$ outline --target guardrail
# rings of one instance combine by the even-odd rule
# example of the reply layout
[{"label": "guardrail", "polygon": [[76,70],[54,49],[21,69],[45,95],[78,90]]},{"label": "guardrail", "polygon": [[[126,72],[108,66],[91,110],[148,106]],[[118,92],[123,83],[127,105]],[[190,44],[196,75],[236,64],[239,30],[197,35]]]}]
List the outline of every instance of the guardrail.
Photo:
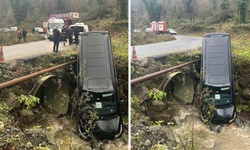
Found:
[{"label": "guardrail", "polygon": [[187,63],[176,66],[163,70],[150,74],[148,74],[144,76],[137,78],[131,80],[131,85],[137,83],[141,82],[146,80],[160,75],[166,73],[175,69],[177,69],[191,64],[196,62],[200,61],[200,59],[196,59],[196,60],[191,61]]},{"label": "guardrail", "polygon": [[77,61],[78,60],[74,60],[72,61],[58,65],[59,66],[52,67],[38,72],[28,75],[18,78],[14,79],[10,81],[4,82],[6,83],[1,83],[0,85],[0,89],[6,88],[19,83],[30,79],[42,74],[46,73],[51,71],[62,67],[73,63]]}]

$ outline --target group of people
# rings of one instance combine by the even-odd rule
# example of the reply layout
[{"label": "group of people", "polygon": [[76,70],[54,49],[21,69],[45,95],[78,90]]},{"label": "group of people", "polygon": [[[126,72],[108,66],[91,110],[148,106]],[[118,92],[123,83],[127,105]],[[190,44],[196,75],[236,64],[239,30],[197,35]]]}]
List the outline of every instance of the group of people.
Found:
[{"label": "group of people", "polygon": [[65,41],[66,43],[68,38],[69,40],[69,45],[73,44],[72,43],[72,37],[74,33],[75,38],[75,42],[77,46],[78,44],[78,39],[79,29],[78,29],[76,25],[76,27],[73,32],[73,30],[72,30],[70,26],[68,27],[70,28],[66,28],[66,25],[65,25],[62,30],[60,34],[60,30],[59,32],[58,27],[57,25],[56,27],[53,31],[53,35],[54,43],[53,52],[58,52],[59,43],[62,37],[62,41],[63,41],[65,45]]},{"label": "group of people", "polygon": [[19,40],[20,43],[20,41],[23,37],[24,42],[26,42],[27,32],[23,27],[22,33],[18,27],[17,33],[17,36]]}]

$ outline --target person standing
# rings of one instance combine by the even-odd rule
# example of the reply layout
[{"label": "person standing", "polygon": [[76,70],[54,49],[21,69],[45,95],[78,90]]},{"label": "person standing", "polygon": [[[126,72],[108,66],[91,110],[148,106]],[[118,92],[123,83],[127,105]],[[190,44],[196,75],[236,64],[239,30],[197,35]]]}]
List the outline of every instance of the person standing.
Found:
[{"label": "person standing", "polygon": [[77,26],[76,26],[74,31],[75,41],[76,45],[78,45],[78,38],[79,30]]},{"label": "person standing", "polygon": [[62,40],[65,47],[65,43],[67,42],[67,32],[66,25],[65,25],[62,30],[61,34],[62,36]]},{"label": "person standing", "polygon": [[32,29],[33,35],[35,31],[35,28]]},{"label": "person standing", "polygon": [[53,31],[53,37],[54,41],[53,52],[58,52],[58,49],[60,40],[60,36],[61,34],[59,30],[58,31],[58,26],[56,26],[56,27]]},{"label": "person standing", "polygon": [[23,29],[22,33],[24,42],[26,42],[27,31],[23,28]]},{"label": "person standing", "polygon": [[67,35],[69,40],[69,45],[73,44],[72,43],[72,38],[73,32],[70,26],[69,27],[67,31]]},{"label": "person standing", "polygon": [[23,38],[21,36],[21,32],[19,28],[18,28],[17,32],[17,36],[19,40],[20,43],[20,39]]}]

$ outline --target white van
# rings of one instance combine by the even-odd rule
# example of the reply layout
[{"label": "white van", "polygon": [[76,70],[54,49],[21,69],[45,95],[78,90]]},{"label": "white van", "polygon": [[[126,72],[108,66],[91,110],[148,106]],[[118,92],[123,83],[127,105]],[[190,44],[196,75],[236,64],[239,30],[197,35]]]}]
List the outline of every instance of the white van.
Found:
[{"label": "white van", "polygon": [[47,31],[47,38],[52,41],[53,39],[53,31],[56,27],[57,25],[58,27],[58,31],[59,29],[60,33],[64,25],[64,23],[63,19],[50,19],[48,20]]}]

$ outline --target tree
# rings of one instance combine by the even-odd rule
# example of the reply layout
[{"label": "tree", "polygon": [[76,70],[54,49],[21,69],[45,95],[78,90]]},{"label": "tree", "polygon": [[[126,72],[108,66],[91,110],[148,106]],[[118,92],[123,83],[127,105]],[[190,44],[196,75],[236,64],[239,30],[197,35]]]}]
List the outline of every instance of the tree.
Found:
[{"label": "tree", "polygon": [[127,19],[128,17],[128,0],[118,0],[118,4],[120,11],[120,18],[123,19]]},{"label": "tree", "polygon": [[193,15],[192,17],[193,9],[191,4],[192,2],[192,0],[182,0],[182,1],[186,7],[186,11],[188,15],[188,17],[192,23]]},{"label": "tree", "polygon": [[228,9],[229,5],[229,1],[227,0],[223,0],[220,6],[222,10],[224,10]]},{"label": "tree", "polygon": [[249,4],[249,0],[238,0],[237,5],[237,10],[239,11],[240,15],[240,23],[245,23],[246,21],[247,9]]},{"label": "tree", "polygon": [[97,0],[98,4],[100,5],[104,4],[103,0]]},{"label": "tree", "polygon": [[143,2],[145,6],[148,13],[149,19],[151,22],[154,21],[159,21],[160,19],[163,8],[162,4],[159,3],[155,3],[158,1],[154,0],[143,0]]},{"label": "tree", "polygon": [[24,21],[27,15],[28,10],[30,5],[29,2],[30,1],[22,0],[13,0],[9,1],[11,2],[12,9],[14,14],[14,17],[16,20],[18,26],[20,23],[20,22]]},{"label": "tree", "polygon": [[161,16],[161,14],[163,7],[160,3],[157,3],[155,7],[154,17],[155,21],[159,21]]},{"label": "tree", "polygon": [[212,0],[213,5],[213,9],[216,10],[218,3],[218,1],[216,0]]}]

